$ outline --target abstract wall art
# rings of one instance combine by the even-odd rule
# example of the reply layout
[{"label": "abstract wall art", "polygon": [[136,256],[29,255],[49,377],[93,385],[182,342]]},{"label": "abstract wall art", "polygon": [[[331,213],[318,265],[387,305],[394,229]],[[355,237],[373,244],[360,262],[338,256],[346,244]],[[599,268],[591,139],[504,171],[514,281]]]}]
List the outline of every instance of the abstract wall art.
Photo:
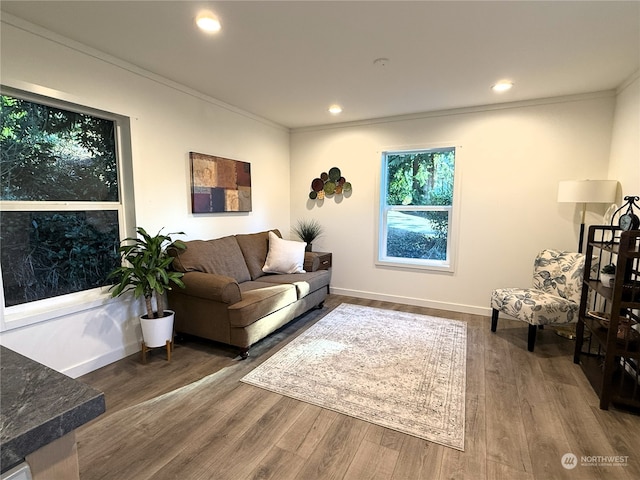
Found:
[{"label": "abstract wall art", "polygon": [[249,212],[252,208],[251,187],[251,174],[250,163],[193,152],[190,152],[192,201],[192,213]]}]

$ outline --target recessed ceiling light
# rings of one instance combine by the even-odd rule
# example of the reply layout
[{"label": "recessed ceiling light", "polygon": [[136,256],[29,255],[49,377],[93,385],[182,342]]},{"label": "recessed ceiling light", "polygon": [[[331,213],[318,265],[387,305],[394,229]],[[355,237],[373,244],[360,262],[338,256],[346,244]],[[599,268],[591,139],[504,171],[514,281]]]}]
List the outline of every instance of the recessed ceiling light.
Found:
[{"label": "recessed ceiling light", "polygon": [[196,19],[196,23],[199,28],[204,31],[209,33],[213,33],[217,32],[221,30],[221,24],[219,20],[212,12],[208,11],[203,11],[198,14]]},{"label": "recessed ceiling light", "polygon": [[511,81],[507,80],[502,80],[497,83],[491,87],[493,91],[498,92],[503,92],[508,90],[512,88],[514,84]]},{"label": "recessed ceiling light", "polygon": [[335,105],[331,105],[328,110],[329,110],[330,113],[336,115],[342,112],[342,108],[340,105],[334,104]]}]

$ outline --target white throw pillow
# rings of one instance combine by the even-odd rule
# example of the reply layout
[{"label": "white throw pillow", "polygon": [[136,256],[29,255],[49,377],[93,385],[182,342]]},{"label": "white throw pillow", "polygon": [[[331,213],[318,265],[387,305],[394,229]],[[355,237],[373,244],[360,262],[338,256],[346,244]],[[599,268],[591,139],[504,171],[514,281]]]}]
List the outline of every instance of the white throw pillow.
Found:
[{"label": "white throw pillow", "polygon": [[262,269],[264,273],[277,273],[281,274],[292,273],[306,273],[303,268],[306,242],[290,241],[281,239],[277,235],[270,231],[269,234],[269,248],[265,264]]}]

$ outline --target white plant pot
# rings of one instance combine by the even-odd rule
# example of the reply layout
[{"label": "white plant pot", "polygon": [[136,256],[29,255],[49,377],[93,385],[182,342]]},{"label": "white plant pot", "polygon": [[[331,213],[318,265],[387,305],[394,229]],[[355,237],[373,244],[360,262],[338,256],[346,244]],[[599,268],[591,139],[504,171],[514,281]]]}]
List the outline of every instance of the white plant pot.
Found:
[{"label": "white plant pot", "polygon": [[607,287],[612,287],[613,283],[615,280],[615,274],[606,274],[601,272],[600,275],[600,279],[603,285]]},{"label": "white plant pot", "polygon": [[173,341],[174,312],[169,310],[165,310],[166,316],[149,320],[146,315],[141,316],[140,319],[142,329],[143,339],[146,346],[150,348],[165,346],[167,341]]}]

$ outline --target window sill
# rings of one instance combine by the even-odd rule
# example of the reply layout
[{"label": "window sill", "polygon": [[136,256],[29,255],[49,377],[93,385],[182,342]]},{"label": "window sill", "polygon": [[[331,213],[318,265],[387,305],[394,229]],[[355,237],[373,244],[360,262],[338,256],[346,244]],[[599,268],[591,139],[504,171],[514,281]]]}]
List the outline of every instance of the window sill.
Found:
[{"label": "window sill", "polygon": [[450,264],[444,262],[420,263],[416,263],[416,259],[407,259],[406,261],[402,261],[402,259],[396,259],[392,260],[375,260],[375,266],[384,267],[406,269],[424,270],[437,272],[454,273],[454,267]]},{"label": "window sill", "polygon": [[4,313],[0,319],[0,332],[4,332],[15,329],[54,319],[60,317],[73,314],[102,306],[114,301],[109,292],[109,287],[99,288],[58,297],[32,302],[26,304],[5,308]]}]

